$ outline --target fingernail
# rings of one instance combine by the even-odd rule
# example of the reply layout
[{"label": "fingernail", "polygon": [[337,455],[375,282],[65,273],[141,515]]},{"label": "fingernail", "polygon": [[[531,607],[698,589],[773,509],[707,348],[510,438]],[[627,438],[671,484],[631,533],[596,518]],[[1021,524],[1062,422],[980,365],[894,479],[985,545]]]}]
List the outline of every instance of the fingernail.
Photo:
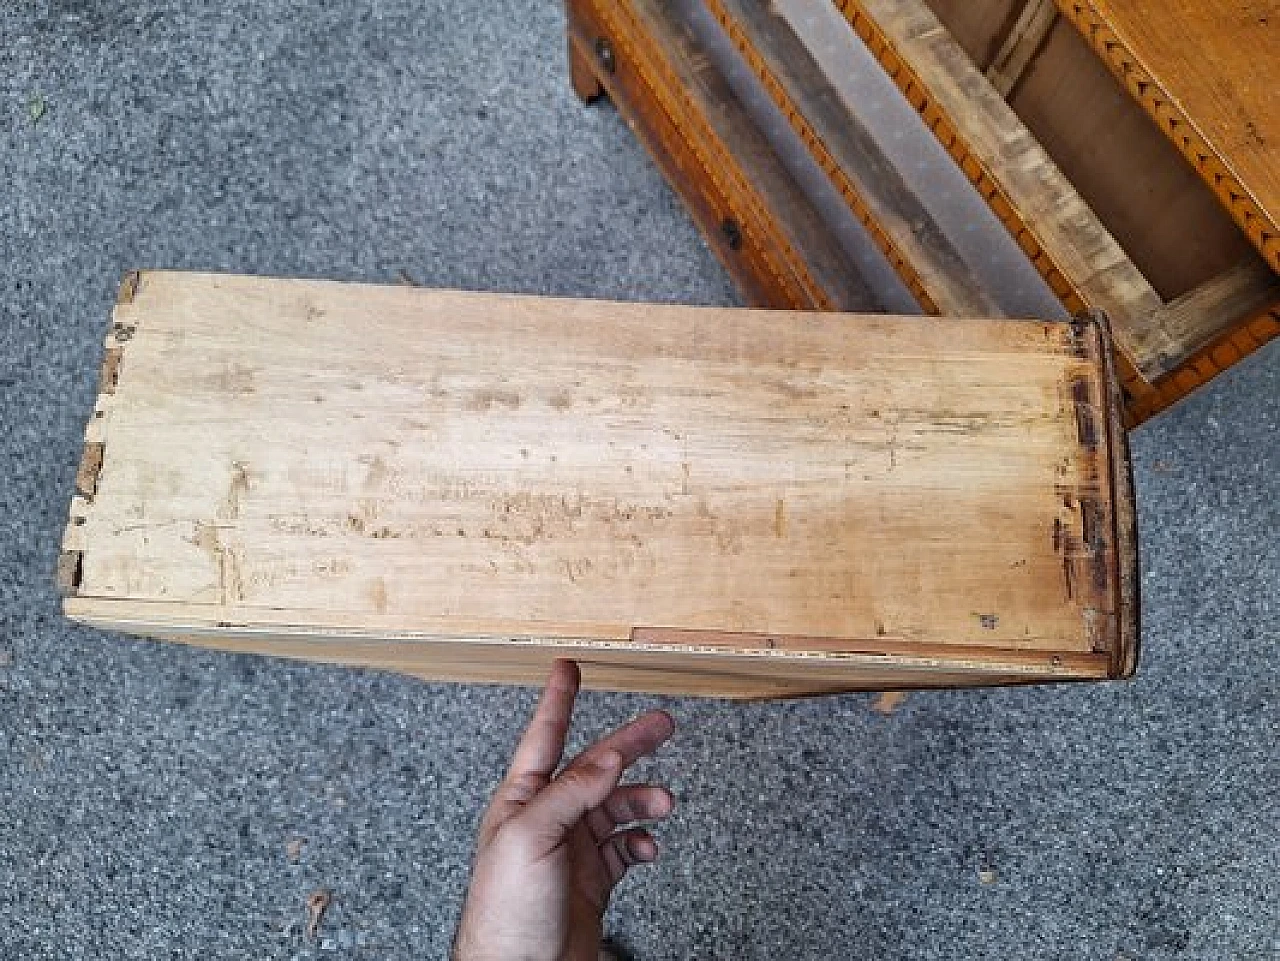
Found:
[{"label": "fingernail", "polygon": [[622,763],[622,757],[620,753],[616,751],[607,751],[599,759],[597,763],[602,770],[609,771],[613,771],[619,768]]}]

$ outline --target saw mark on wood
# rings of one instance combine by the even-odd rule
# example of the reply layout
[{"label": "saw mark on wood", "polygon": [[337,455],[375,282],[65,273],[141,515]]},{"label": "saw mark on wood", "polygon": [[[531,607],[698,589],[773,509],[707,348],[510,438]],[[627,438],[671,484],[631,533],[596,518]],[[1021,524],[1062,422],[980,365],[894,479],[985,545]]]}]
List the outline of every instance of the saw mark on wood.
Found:
[{"label": "saw mark on wood", "polygon": [[98,442],[86,443],[76,477],[76,485],[78,492],[87,497],[93,497],[97,491],[99,476],[104,461],[104,444]]},{"label": "saw mark on wood", "polygon": [[218,571],[218,589],[221,603],[225,605],[244,600],[243,583],[240,562],[236,552],[222,544],[219,525],[197,522],[191,542],[197,547],[210,555]]},{"label": "saw mark on wood", "polygon": [[232,474],[227,496],[225,500],[221,514],[226,519],[234,520],[239,518],[242,504],[242,497],[251,490],[251,477],[247,463],[237,461],[232,464]]}]

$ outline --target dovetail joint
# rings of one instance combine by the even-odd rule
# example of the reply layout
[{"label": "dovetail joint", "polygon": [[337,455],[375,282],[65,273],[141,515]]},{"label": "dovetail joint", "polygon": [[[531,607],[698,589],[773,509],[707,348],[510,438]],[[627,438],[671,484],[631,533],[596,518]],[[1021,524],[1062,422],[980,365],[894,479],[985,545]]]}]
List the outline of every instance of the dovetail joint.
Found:
[{"label": "dovetail joint", "polygon": [[117,295],[117,305],[128,305],[134,301],[141,279],[141,272],[136,269],[125,274],[120,285]]},{"label": "dovetail joint", "polygon": [[91,498],[96,494],[99,475],[103,464],[104,452],[104,444],[100,442],[90,442],[85,444],[83,453],[76,477],[76,487],[79,493],[87,498]]},{"label": "dovetail joint", "polygon": [[121,348],[115,347],[105,351],[100,374],[100,394],[114,394],[118,385],[123,352]]},{"label": "dovetail joint", "polygon": [[83,581],[83,551],[64,551],[59,556],[57,564],[57,584],[61,594],[70,595],[77,593]]}]

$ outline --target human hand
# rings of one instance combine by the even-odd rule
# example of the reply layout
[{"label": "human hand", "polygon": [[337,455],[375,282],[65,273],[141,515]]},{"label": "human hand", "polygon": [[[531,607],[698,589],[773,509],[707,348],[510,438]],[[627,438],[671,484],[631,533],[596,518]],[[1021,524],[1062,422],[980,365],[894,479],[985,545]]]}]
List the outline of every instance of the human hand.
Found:
[{"label": "human hand", "polygon": [[481,823],[471,879],[453,947],[453,961],[596,961],[601,940],[603,915],[613,889],[634,864],[654,861],[658,848],[649,832],[633,822],[659,820],[671,814],[674,802],[666,788],[647,785],[618,785],[626,769],[666,741],[674,731],[674,721],[664,711],[645,714],[587,748],[557,773],[581,676],[575,662],[556,661],[537,709]]}]

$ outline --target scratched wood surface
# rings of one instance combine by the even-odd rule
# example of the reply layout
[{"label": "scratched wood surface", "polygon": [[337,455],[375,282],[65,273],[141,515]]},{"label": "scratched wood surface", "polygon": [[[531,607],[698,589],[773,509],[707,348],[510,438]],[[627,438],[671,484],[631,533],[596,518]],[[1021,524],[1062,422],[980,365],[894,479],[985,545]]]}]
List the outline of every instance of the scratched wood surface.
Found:
[{"label": "scratched wood surface", "polygon": [[1161,302],[1154,290],[1044,150],[977,67],[971,63],[929,8],[917,0],[839,0],[838,5],[859,36],[868,43],[952,154],[1068,308],[1076,312],[1086,306],[1107,310],[1116,325],[1116,336],[1126,358],[1140,369],[1142,360],[1132,332]]},{"label": "scratched wood surface", "polygon": [[152,271],[128,281],[117,308],[64,545],[61,574],[69,615],[102,626],[216,646],[377,665],[438,677],[531,681],[554,653],[582,654],[595,686],[745,695],[1099,677],[1133,670],[1132,505],[1103,331],[1097,325],[974,320],[943,326],[911,318],[622,304]]}]

